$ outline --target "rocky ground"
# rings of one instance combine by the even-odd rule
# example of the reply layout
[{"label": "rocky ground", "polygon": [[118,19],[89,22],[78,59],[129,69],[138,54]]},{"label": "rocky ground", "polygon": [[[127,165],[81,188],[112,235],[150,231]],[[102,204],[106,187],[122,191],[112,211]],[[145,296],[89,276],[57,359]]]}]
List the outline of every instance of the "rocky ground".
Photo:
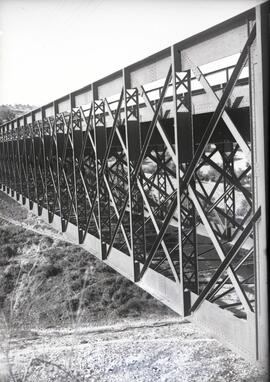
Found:
[{"label": "rocky ground", "polygon": [[57,328],[32,331],[32,336],[13,338],[10,344],[10,365],[13,369],[15,381],[38,381],[42,382],[53,381],[106,381],[110,382],[117,381],[152,381],[182,382],[191,381],[201,382],[212,381],[248,382],[255,381],[262,381],[259,370],[245,362],[187,321],[178,319],[156,320],[129,319],[109,326],[98,327],[88,326],[75,329],[65,329]]},{"label": "rocky ground", "polygon": [[266,380],[261,371],[236,355],[188,321],[182,319],[134,285],[97,260],[87,252],[70,242],[44,222],[0,192],[0,307],[1,311],[0,334],[0,381],[14,381],[18,382],[35,381],[150,381],[261,381]]}]

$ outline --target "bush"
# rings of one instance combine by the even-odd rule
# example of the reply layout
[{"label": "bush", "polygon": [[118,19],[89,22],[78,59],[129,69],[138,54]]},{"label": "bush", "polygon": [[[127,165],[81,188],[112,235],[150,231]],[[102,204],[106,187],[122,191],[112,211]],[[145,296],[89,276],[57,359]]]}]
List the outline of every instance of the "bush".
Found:
[{"label": "bush", "polygon": [[55,265],[48,265],[46,269],[46,278],[54,277],[61,273],[62,271],[63,270],[59,268],[54,266]]},{"label": "bush", "polygon": [[246,199],[243,199],[241,202],[241,204],[239,208],[237,209],[236,214],[240,216],[245,216],[251,207],[250,206]]},{"label": "bush", "polygon": [[203,169],[199,169],[196,173],[198,177],[201,181],[213,181],[213,182],[217,181],[218,177],[219,177],[219,173],[214,169],[207,166],[207,172],[202,170]]},{"label": "bush", "polygon": [[[59,267],[58,267],[51,263],[44,263],[37,266],[36,270],[36,274],[40,276],[43,278],[47,279],[51,277],[54,277],[62,273],[62,269]],[[31,268],[31,266],[27,267],[30,268],[29,271]]]},{"label": "bush", "polygon": [[217,181],[218,177],[218,173],[215,169],[211,168],[208,172],[209,179],[214,182]]},{"label": "bush", "polygon": [[117,309],[117,312],[120,317],[126,317],[127,315],[136,316],[140,315],[141,313],[142,306],[142,302],[138,297],[134,297],[130,299],[129,299],[126,304],[124,304]]},{"label": "bush", "polygon": [[5,245],[1,245],[0,262],[0,266],[5,266],[9,264],[11,258],[15,257],[17,255],[17,251],[14,245],[10,245],[4,244]]},{"label": "bush", "polygon": [[67,303],[67,309],[71,309],[73,311],[71,312],[76,312],[78,310],[79,306],[79,299],[77,298],[74,298],[70,299]]}]

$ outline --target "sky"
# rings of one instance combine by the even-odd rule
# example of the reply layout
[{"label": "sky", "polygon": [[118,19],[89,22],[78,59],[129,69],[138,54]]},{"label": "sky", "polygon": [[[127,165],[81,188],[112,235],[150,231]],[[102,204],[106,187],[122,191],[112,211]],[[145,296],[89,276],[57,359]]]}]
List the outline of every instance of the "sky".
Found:
[{"label": "sky", "polygon": [[242,12],[265,1],[259,0],[69,0],[0,0],[0,104],[9,104],[20,103],[40,106],[80,88],[186,38]]}]

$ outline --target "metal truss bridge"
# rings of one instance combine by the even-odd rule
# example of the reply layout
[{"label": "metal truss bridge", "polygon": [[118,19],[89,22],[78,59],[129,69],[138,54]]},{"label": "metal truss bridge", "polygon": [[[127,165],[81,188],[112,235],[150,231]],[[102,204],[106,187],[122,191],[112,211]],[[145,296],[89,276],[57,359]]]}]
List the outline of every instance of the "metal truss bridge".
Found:
[{"label": "metal truss bridge", "polygon": [[266,198],[265,178],[267,139],[266,90],[268,31],[268,11],[266,3],[191,37],[111,75],[0,126],[0,184],[3,191],[44,218],[74,239],[97,257],[181,315],[186,316],[208,329],[218,338],[245,357],[266,365],[268,352],[267,317]]}]

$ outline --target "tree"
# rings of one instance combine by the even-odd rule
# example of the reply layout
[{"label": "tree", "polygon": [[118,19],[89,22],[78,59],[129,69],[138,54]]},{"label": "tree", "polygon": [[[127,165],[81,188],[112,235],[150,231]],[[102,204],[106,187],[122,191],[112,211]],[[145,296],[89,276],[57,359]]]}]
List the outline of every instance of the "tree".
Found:
[{"label": "tree", "polygon": [[1,105],[0,108],[0,124],[2,124],[15,118],[16,116],[16,115],[9,107],[5,105]]}]

